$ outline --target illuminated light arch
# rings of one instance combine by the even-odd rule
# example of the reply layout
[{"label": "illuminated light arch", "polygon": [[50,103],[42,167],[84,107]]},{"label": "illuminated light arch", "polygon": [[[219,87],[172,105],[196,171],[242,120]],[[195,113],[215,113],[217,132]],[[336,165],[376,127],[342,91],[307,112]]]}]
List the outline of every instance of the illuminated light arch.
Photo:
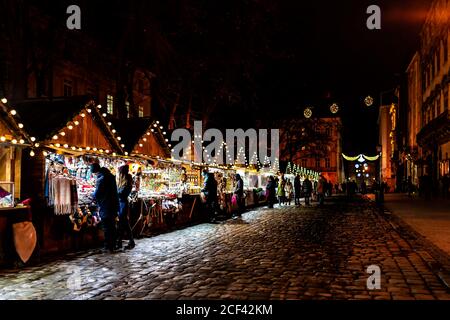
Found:
[{"label": "illuminated light arch", "polygon": [[368,161],[375,161],[379,159],[380,155],[372,156],[367,156],[363,154],[359,154],[358,156],[353,156],[355,157],[348,156],[343,153],[342,154],[343,158],[348,161],[354,161],[363,162],[367,160]]}]

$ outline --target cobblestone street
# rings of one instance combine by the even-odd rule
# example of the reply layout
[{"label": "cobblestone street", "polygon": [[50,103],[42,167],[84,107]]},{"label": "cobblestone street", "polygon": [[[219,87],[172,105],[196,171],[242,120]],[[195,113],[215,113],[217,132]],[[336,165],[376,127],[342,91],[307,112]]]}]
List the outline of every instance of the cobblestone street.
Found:
[{"label": "cobblestone street", "polygon": [[[367,202],[357,201],[347,204],[343,199],[335,198],[322,208],[311,207],[272,209],[261,208],[245,213],[242,220],[231,220],[218,224],[203,224],[138,241],[135,249],[114,254],[99,254],[94,251],[73,256],[41,265],[20,270],[0,270],[0,299],[7,299],[450,299],[450,292],[433,266],[438,265],[427,245],[389,221],[388,217],[374,210]],[[369,276],[365,269],[370,265],[378,265],[381,269],[381,290],[368,290],[366,283]]]}]

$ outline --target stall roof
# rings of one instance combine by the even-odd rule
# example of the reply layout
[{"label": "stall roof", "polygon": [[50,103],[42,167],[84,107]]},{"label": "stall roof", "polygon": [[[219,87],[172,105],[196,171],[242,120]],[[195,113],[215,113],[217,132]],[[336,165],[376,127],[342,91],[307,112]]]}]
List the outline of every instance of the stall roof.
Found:
[{"label": "stall roof", "polygon": [[50,140],[52,136],[56,134],[66,127],[67,123],[73,120],[79,114],[83,111],[83,109],[90,105],[92,110],[91,115],[93,119],[104,134],[107,140],[121,153],[120,144],[111,132],[102,116],[95,107],[95,103],[92,96],[84,95],[85,96],[62,97],[47,99],[30,99],[23,101],[15,101],[11,103],[12,107],[16,110],[21,123],[23,123],[25,130],[29,135],[34,137],[39,141],[43,141]]},{"label": "stall roof", "polygon": [[0,143],[4,142],[8,142],[8,140],[25,138],[25,135],[12,118],[13,117],[9,114],[7,106],[2,102],[0,102],[0,136],[2,137],[2,141]]},{"label": "stall roof", "polygon": [[[135,149],[141,139],[147,137],[147,132],[151,132],[152,126],[154,122],[153,118],[147,117],[142,118],[118,119],[113,120],[112,122],[115,127],[121,134],[122,138],[121,142],[125,145],[124,150],[131,154]],[[159,147],[166,156],[170,156],[170,151],[164,139],[165,139],[161,134],[160,130],[157,130],[151,134],[155,139]],[[150,156],[157,156],[155,155],[147,155]]]},{"label": "stall roof", "polygon": [[30,135],[35,137],[39,141],[43,141],[49,139],[67,125],[67,122],[71,121],[75,116],[81,112],[90,101],[92,101],[92,97],[86,96],[73,96],[75,97],[70,97],[47,99],[30,99],[23,101],[12,102],[11,104],[18,114],[26,130]]}]

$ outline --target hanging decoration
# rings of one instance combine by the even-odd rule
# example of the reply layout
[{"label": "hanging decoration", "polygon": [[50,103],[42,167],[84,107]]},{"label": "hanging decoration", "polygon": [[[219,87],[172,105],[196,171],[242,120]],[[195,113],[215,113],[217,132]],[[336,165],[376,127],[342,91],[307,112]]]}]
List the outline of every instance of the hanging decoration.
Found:
[{"label": "hanging decoration", "polygon": [[310,118],[312,115],[312,109],[308,107],[304,109],[304,114],[305,118]]},{"label": "hanging decoration", "polygon": [[339,110],[339,105],[338,107],[337,103],[333,103],[330,107],[330,109],[331,113],[336,114]]},{"label": "hanging decoration", "polygon": [[343,153],[342,154],[343,158],[348,161],[356,161],[360,162],[369,161],[375,161],[379,159],[380,155],[372,156],[367,156],[363,154],[361,154],[357,156],[352,157],[348,156]]},{"label": "hanging decoration", "polygon": [[366,106],[370,107],[368,106],[372,106],[374,101],[372,97],[371,96],[367,96],[364,101],[366,105]]}]

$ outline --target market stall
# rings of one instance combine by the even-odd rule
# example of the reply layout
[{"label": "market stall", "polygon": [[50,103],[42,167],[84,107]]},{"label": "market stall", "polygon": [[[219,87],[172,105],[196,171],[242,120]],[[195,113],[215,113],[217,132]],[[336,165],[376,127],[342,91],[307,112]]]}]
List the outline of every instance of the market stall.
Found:
[{"label": "market stall", "polygon": [[126,146],[124,150],[130,157],[129,163],[135,183],[132,200],[132,211],[131,220],[134,233],[138,236],[147,233],[157,232],[169,228],[187,225],[199,218],[198,211],[199,199],[199,171],[188,165],[184,165],[180,162],[170,160],[170,145],[166,136],[167,135],[159,121],[149,118],[138,118],[125,121],[113,120],[114,125],[124,133],[123,140]]},{"label": "market stall", "polygon": [[262,177],[262,172],[260,172],[254,168],[242,167],[236,168],[236,173],[240,174],[244,182],[245,202],[246,207],[254,207],[261,204],[265,202],[265,187],[267,183],[266,179]]},{"label": "market stall", "polygon": [[[6,98],[0,101],[0,265],[12,263],[18,259],[17,254],[21,255],[20,248],[18,249],[17,239],[14,242],[15,237],[17,238],[17,226],[24,224],[30,224],[30,228],[33,228],[31,223],[32,217],[29,205],[21,202],[21,174],[22,154],[29,145],[26,137],[22,131],[22,125],[16,124],[12,118],[13,115],[9,112]],[[35,244],[29,242],[30,246],[26,256],[20,255],[25,263],[30,257],[34,250]]]},{"label": "market stall", "polygon": [[[22,183],[21,196],[31,198],[36,218],[34,221],[36,225],[41,254],[78,250],[100,244],[103,234],[99,227],[100,219],[93,195],[95,180],[90,171],[90,164],[97,162],[102,166],[108,168],[114,174],[119,166],[126,162],[118,156],[123,153],[120,135],[108,120],[106,113],[102,113],[102,106],[96,104],[92,98],[84,96],[65,98],[57,98],[50,100],[30,100],[13,104],[12,109],[16,123],[21,123],[31,144],[29,153],[25,154],[21,169],[22,178],[28,182]],[[40,121],[34,121],[39,116]]]}]

